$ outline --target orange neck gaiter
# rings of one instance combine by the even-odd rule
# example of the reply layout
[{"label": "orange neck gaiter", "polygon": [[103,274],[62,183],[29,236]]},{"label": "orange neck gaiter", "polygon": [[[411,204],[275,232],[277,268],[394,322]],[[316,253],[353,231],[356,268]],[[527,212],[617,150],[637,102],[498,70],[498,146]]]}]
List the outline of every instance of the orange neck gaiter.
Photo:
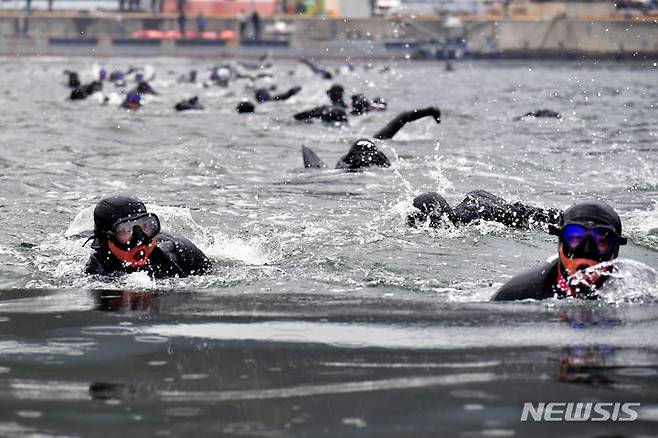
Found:
[{"label": "orange neck gaiter", "polygon": [[129,250],[123,250],[116,246],[112,241],[108,241],[109,248],[113,255],[123,262],[126,265],[134,268],[145,267],[150,256],[156,246],[156,241],[152,240],[149,244],[139,246]]}]

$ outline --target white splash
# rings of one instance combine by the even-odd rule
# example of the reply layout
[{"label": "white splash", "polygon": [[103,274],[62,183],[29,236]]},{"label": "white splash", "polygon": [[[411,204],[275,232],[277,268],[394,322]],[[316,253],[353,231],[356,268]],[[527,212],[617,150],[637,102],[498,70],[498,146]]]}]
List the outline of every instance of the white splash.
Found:
[{"label": "white splash", "polygon": [[272,256],[259,238],[253,238],[248,240],[244,240],[234,236],[229,236],[222,234],[217,234],[209,242],[201,248],[208,256],[214,259],[235,260],[239,261],[248,265],[257,266],[267,265],[272,263]]},{"label": "white splash", "polygon": [[599,296],[608,303],[653,302],[658,300],[658,273],[650,267],[638,261],[627,259],[616,259],[612,264],[613,268],[613,272],[609,274],[611,279],[605,283],[598,292]]}]

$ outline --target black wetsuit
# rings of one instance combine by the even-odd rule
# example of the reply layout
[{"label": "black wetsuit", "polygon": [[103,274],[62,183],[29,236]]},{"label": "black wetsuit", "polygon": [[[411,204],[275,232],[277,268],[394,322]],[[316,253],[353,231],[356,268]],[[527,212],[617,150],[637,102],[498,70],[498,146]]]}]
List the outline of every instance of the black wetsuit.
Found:
[{"label": "black wetsuit", "polygon": [[344,108],[330,105],[324,105],[322,106],[316,107],[310,110],[301,112],[294,115],[295,120],[306,120],[314,118],[318,118],[327,123],[342,123],[347,122],[347,114]]},{"label": "black wetsuit", "polygon": [[75,89],[80,87],[81,83],[78,75],[76,72],[72,72],[67,70],[63,73],[68,74],[68,84],[71,89]]},{"label": "black wetsuit", "polygon": [[516,117],[515,120],[520,120],[527,117],[544,118],[554,118],[561,119],[561,114],[555,111],[547,109],[541,109],[533,112],[529,112],[522,116]]},{"label": "black wetsuit", "polygon": [[[514,277],[502,286],[491,299],[494,301],[511,301],[529,299],[541,300],[555,297],[558,298],[565,298],[569,296],[585,299],[598,299],[597,291],[610,277],[603,275],[592,287],[586,284],[580,285],[565,286],[567,290],[571,289],[570,295],[558,286],[558,275],[564,275],[565,269],[560,267],[559,258],[555,259],[525,272]],[[563,284],[567,284],[566,278]]]},{"label": "black wetsuit", "polygon": [[[543,299],[555,296],[559,298],[568,296],[595,300],[598,296],[597,291],[612,276],[600,273],[595,283],[590,285],[585,279],[569,278],[568,271],[559,260],[588,260],[595,263],[609,262],[618,256],[620,246],[626,244],[628,239],[622,235],[621,219],[612,206],[597,200],[583,200],[571,206],[561,214],[557,226],[549,226],[550,233],[560,237],[559,257],[548,263],[515,277],[502,286],[492,299],[497,301],[531,299]],[[609,265],[604,269],[608,274],[615,270],[614,265]],[[572,230],[567,233],[566,228]],[[566,232],[570,237],[565,237]]]},{"label": "black wetsuit", "polygon": [[555,296],[562,297],[567,295],[556,286],[558,275],[558,258],[550,262],[534,268],[514,277],[506,283],[497,291],[492,300],[497,301],[509,301],[529,299],[541,300],[551,298]]},{"label": "black wetsuit", "polygon": [[257,89],[255,92],[255,98],[258,103],[264,103],[270,101],[282,101],[286,100],[300,92],[302,87],[297,86],[290,88],[287,92],[276,95],[272,95],[267,89],[263,88]]},{"label": "black wetsuit", "polygon": [[431,192],[424,193],[414,198],[413,205],[417,210],[407,215],[407,222],[411,227],[429,221],[429,225],[433,227],[441,227],[445,225],[444,217],[456,225],[465,225],[477,220],[495,221],[510,227],[525,229],[555,225],[559,223],[561,211],[556,209],[546,209],[526,205],[520,202],[510,203],[502,198],[484,190],[476,190],[468,193],[462,201],[453,210],[442,196],[437,193]]},{"label": "black wetsuit", "polygon": [[94,93],[98,91],[102,91],[103,86],[101,81],[94,81],[93,82],[81,86],[72,90],[70,96],[70,100],[81,100],[85,99]]},{"label": "black wetsuit", "polygon": [[95,246],[96,251],[90,258],[86,266],[86,273],[91,274],[103,275],[122,274],[139,271],[146,271],[155,278],[174,277],[185,277],[195,274],[204,274],[211,266],[211,261],[193,243],[186,238],[160,233],[155,238],[157,245],[151,254],[145,267],[139,268],[127,267],[105,247]]},{"label": "black wetsuit", "polygon": [[240,101],[236,107],[236,111],[239,113],[253,113],[255,110],[255,106],[252,102],[246,101],[242,101],[241,103]]},{"label": "black wetsuit", "polygon": [[319,75],[324,79],[330,80],[333,76],[330,72],[317,66],[308,60],[304,59],[303,59],[299,62],[301,62],[309,67],[313,72],[314,73]]},{"label": "black wetsuit", "polygon": [[401,113],[392,120],[383,128],[374,135],[374,138],[379,139],[391,139],[405,124],[431,115],[437,123],[440,123],[441,114],[439,109],[434,107],[428,107],[421,109],[415,109]]},{"label": "black wetsuit", "polygon": [[346,155],[345,155],[336,163],[336,169],[355,170],[374,166],[381,167],[390,167],[390,162],[386,156],[379,150],[373,142],[367,139],[356,140]]},{"label": "black wetsuit", "polygon": [[519,228],[529,228],[534,224],[558,224],[561,211],[556,209],[550,209],[546,210],[541,208],[528,206],[520,202],[516,202],[512,204],[502,198],[484,190],[477,190],[469,192],[461,203],[455,207],[454,212],[457,221],[463,224],[467,224],[475,220],[479,219],[499,222],[507,226]]},{"label": "black wetsuit", "polygon": [[[359,139],[350,148],[348,152],[338,161],[335,168],[351,171],[374,166],[381,167],[390,167],[390,162],[386,156],[381,152],[371,140],[365,139]],[[302,146],[303,159],[305,168],[327,168],[326,164],[320,159],[314,151],[307,147]]]},{"label": "black wetsuit", "polygon": [[330,100],[332,105],[343,108],[348,108],[344,100],[344,89],[341,85],[335,84],[326,92]]},{"label": "black wetsuit", "polygon": [[351,96],[352,102],[352,107],[351,114],[356,116],[361,115],[365,113],[370,112],[371,108],[370,102],[365,95],[361,94],[356,94]]},{"label": "black wetsuit", "polygon": [[[355,142],[346,155],[341,158],[336,165],[336,169],[354,170],[371,166],[390,167],[390,161],[377,147],[370,139],[360,139]],[[390,139],[409,122],[417,120],[430,115],[440,124],[440,109],[433,107],[423,108],[400,113],[374,136],[378,139]],[[314,117],[319,117],[326,121],[347,121],[347,115],[344,108],[336,106],[322,106],[306,112],[295,114],[296,120],[302,120]],[[310,148],[302,146],[304,164],[305,168],[325,168],[326,166],[318,156]]]},{"label": "black wetsuit", "polygon": [[141,95],[147,94],[158,95],[159,93],[154,90],[147,81],[142,81],[138,83],[137,87],[129,93]]},{"label": "black wetsuit", "polygon": [[179,111],[194,110],[203,110],[204,108],[200,103],[198,97],[194,96],[192,98],[178,102],[175,106],[175,110]]}]

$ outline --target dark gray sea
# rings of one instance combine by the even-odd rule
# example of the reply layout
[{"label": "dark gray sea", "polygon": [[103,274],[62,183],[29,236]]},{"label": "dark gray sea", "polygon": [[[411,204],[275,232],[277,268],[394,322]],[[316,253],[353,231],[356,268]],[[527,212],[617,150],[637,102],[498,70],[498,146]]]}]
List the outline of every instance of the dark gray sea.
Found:
[{"label": "dark gray sea", "polygon": [[[490,62],[459,63],[451,73],[436,63],[358,63],[352,72],[335,62],[323,66],[339,73],[333,81],[322,80],[298,62],[282,61],[259,71],[273,74],[274,80],[237,80],[226,88],[177,83],[177,78],[194,67],[202,80],[222,60],[149,58],[1,58],[0,62],[0,218],[0,437],[142,436],[367,437],[656,436],[658,425],[658,74],[656,64],[622,63]],[[621,249],[615,277],[596,302],[556,301],[495,304],[488,300],[507,279],[556,255],[558,242],[543,230],[514,230],[497,223],[479,222],[461,228],[409,228],[404,221],[415,194],[437,190],[454,206],[475,189],[485,189],[510,201],[563,209],[580,199],[595,198],[611,203],[621,215],[629,244]],[[185,235],[214,260],[211,274],[183,279],[154,280],[141,272],[115,280],[83,274],[91,248],[83,245],[92,227],[92,208],[101,197],[118,192],[134,193],[160,216],[165,231]],[[378,142],[393,167],[352,173],[302,168],[301,145],[310,146],[332,167],[356,138],[371,136],[400,111],[433,105],[442,109],[441,125],[427,119],[406,126],[394,139]],[[99,68],[126,69],[132,65],[145,67],[159,96],[146,96],[143,108],[135,112],[119,109],[113,85],[104,86],[111,103],[102,106],[98,98],[70,102],[64,69],[77,70],[87,83]],[[640,403],[636,422],[520,422],[523,402],[598,402]],[[347,92],[387,98],[389,110],[353,117],[345,127],[293,121],[293,113],[327,102],[325,92],[334,82],[344,85]],[[236,114],[234,107],[243,98],[253,99],[253,87],[275,85],[281,91],[298,84],[303,91],[288,101],[260,104],[253,115]],[[174,103],[198,95],[205,111],[176,113]],[[539,108],[559,111],[562,119],[514,118]]]}]

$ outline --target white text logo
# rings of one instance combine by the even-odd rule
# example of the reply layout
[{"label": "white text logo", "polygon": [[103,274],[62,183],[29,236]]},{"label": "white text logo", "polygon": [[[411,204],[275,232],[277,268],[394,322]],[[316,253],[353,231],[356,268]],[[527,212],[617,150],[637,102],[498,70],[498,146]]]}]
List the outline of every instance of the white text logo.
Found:
[{"label": "white text logo", "polygon": [[638,417],[637,408],[641,407],[639,403],[586,402],[588,403],[561,402],[539,403],[535,405],[529,402],[525,402],[521,416],[521,421],[526,422],[530,417],[532,421],[545,421],[558,422],[562,421],[571,422],[577,422],[594,421],[598,422],[613,421],[635,421]]}]

